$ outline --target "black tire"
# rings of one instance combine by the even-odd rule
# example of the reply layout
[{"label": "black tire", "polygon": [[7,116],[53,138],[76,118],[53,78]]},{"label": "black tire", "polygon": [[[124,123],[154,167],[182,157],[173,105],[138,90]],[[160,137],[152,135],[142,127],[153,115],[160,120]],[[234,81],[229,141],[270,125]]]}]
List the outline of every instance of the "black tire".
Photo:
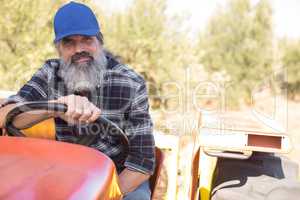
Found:
[{"label": "black tire", "polygon": [[213,182],[212,200],[296,200],[300,199],[300,184],[298,180],[299,176],[298,169],[298,165],[294,162],[285,157],[268,153],[256,153],[247,160],[240,160],[219,158],[215,174],[215,179]]}]

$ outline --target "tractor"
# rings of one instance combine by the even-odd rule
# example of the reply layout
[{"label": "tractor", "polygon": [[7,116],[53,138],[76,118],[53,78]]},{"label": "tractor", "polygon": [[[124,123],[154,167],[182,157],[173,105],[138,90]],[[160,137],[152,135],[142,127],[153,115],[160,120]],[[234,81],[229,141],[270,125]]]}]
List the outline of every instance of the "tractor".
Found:
[{"label": "tractor", "polygon": [[[79,137],[75,144],[55,141],[55,124],[53,118],[46,118],[41,121],[32,122],[21,130],[15,127],[18,121],[27,120],[21,115],[26,112],[36,112],[40,110],[46,110],[50,112],[66,112],[67,108],[64,104],[41,102],[26,102],[17,104],[4,111],[0,111],[1,132],[0,141],[0,200],[26,199],[30,200],[41,199],[72,199],[76,200],[89,199],[112,200],[123,199],[118,183],[117,172],[112,160],[102,153],[89,147],[97,135]],[[278,156],[278,153],[288,153],[291,148],[291,142],[288,135],[263,132],[231,129],[223,129],[204,126],[199,119],[199,127],[192,139],[195,144],[191,164],[188,200],[271,200],[282,199],[296,200],[300,194],[299,174],[297,164],[282,156]],[[150,178],[150,186],[153,198],[155,196],[160,178],[164,171],[162,169],[165,157],[162,149],[156,147],[156,163],[155,172]],[[100,123],[108,130],[113,129],[118,131],[120,142],[128,146],[128,140],[125,133],[112,122],[104,117],[100,117],[95,123]]]},{"label": "tractor", "polygon": [[244,128],[227,128],[231,126],[222,125],[222,127],[216,126],[203,122],[200,117],[197,133],[193,137],[197,148],[194,149],[191,173],[192,178],[189,196],[191,200],[290,200],[295,200],[299,198],[300,193],[299,170],[298,164],[283,155],[290,152],[292,148],[292,143],[290,137],[286,134],[262,130],[252,127],[253,123],[249,119],[241,117],[237,118],[230,118],[230,116],[222,116],[222,121],[237,121],[241,124],[246,121],[250,126],[244,126]]},{"label": "tractor", "polygon": [[[94,135],[81,137],[74,144],[63,142],[55,141],[55,125],[53,119],[43,119],[43,121],[32,122],[21,131],[14,125],[19,120],[23,120],[22,113],[42,110],[46,110],[50,112],[67,112],[67,106],[63,104],[43,102],[27,102],[18,104],[7,112],[1,112],[1,120],[4,124],[6,136],[0,136],[0,165],[2,169],[0,172],[0,199],[6,200],[21,199],[76,199],[80,200],[85,199],[116,200],[123,198],[118,183],[116,169],[112,160],[102,153],[92,148],[88,147],[94,140],[98,136]],[[112,129],[120,134],[120,142],[128,147],[128,140],[125,133],[111,121],[103,117],[99,117],[95,123],[101,124],[108,133]],[[155,172],[150,179],[150,187],[153,196],[155,189],[159,174],[163,155],[157,147],[156,152],[156,164]],[[3,135],[4,130],[1,130]]]}]

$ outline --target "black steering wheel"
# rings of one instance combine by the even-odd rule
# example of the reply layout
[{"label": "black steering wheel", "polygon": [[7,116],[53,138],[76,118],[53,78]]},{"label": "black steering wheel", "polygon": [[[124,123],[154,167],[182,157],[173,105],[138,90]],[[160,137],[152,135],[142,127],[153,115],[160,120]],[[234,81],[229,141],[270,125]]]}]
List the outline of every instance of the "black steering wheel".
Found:
[{"label": "black steering wheel", "polygon": [[[5,125],[8,135],[12,136],[27,137],[20,130],[13,125],[13,122],[16,117],[21,114],[30,111],[41,110],[66,113],[67,109],[67,105],[59,103],[50,103],[46,101],[35,101],[37,102],[32,102],[18,103],[16,107],[9,112],[6,117],[6,121]],[[129,147],[129,142],[127,137],[123,130],[118,127],[115,123],[107,119],[101,116],[93,123],[101,124],[101,128],[107,132],[105,133],[110,135],[117,136],[120,142],[124,147],[125,153],[128,153]],[[75,143],[84,145],[89,146],[96,140],[100,133],[100,131],[97,131],[97,134],[90,134],[78,136],[79,138]],[[46,117],[37,121],[33,122],[28,126],[26,128],[38,123],[52,117]]]}]

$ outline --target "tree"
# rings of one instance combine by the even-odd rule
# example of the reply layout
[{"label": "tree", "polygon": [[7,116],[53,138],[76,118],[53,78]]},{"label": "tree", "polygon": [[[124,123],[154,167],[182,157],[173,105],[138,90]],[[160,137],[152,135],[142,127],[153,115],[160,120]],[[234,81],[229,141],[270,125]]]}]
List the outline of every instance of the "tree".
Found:
[{"label": "tree", "polygon": [[166,0],[155,0],[151,1],[145,0],[136,0],[128,9],[123,12],[115,13],[111,15],[106,15],[101,9],[99,12],[101,16],[104,35],[105,43],[106,47],[122,58],[123,62],[128,64],[144,76],[148,83],[149,83],[150,95],[162,95],[172,89],[170,88],[164,88],[163,86],[166,81],[178,81],[182,79],[181,72],[188,63],[188,56],[190,47],[185,35],[169,27],[175,27],[173,23],[180,23],[180,18],[171,22],[170,21],[166,14]]},{"label": "tree", "polygon": [[[180,74],[185,65],[189,63],[188,57],[190,46],[184,34],[169,27],[176,27],[176,23],[180,23],[180,20],[170,21],[166,14],[166,0],[156,0],[152,1],[144,0],[135,0],[128,9],[122,12],[113,13],[108,13],[101,10],[102,6],[97,6],[97,2],[88,0],[82,1],[89,4],[99,17],[98,17],[104,37],[105,47],[121,57],[124,63],[128,64],[144,76],[150,85],[150,95],[161,95],[169,90],[163,87],[164,82],[170,80],[181,80]],[[60,0],[55,1],[49,0],[42,1],[36,0],[26,0],[22,1],[12,0],[3,2],[0,8],[2,15],[0,19],[0,47],[1,51],[0,64],[0,74],[2,78],[0,85],[0,89],[16,90],[25,82],[29,79],[34,72],[41,66],[45,59],[57,57],[54,47],[52,43],[54,37],[53,30],[53,18],[57,8],[68,1]]]},{"label": "tree", "polygon": [[272,10],[268,0],[261,0],[255,6],[251,5],[250,0],[232,0],[224,7],[220,7],[214,16],[210,20],[206,30],[200,34],[198,46],[199,60],[205,66],[206,70],[211,73],[224,71],[230,78],[230,85],[226,92],[229,102],[226,103],[237,106],[240,98],[245,99],[249,104],[251,97],[251,92],[258,83],[262,80],[271,72],[273,60],[272,43],[273,36],[272,25]]},{"label": "tree", "polygon": [[282,64],[287,70],[287,75],[288,73],[287,80],[288,94],[290,99],[295,100],[300,93],[300,44],[300,40],[298,39],[281,39],[279,43],[280,48],[282,56]]},{"label": "tree", "polygon": [[50,0],[41,1],[37,0],[26,0],[22,1],[14,0],[8,1],[1,1],[0,13],[2,14],[0,20],[0,55],[1,53],[0,62],[0,72],[1,80],[0,85],[1,89],[15,90],[28,80],[33,73],[41,66],[45,59],[55,56],[55,52],[52,44],[53,38],[53,33],[52,22],[54,14],[58,7],[65,1],[61,0],[54,1]]}]

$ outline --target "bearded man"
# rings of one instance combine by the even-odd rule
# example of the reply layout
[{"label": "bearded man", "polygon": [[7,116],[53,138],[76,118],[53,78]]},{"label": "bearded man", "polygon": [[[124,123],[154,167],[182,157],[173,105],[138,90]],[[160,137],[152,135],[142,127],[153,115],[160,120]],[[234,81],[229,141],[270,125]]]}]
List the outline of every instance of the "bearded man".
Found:
[{"label": "bearded man", "polygon": [[[125,65],[120,63],[103,50],[103,39],[97,19],[91,9],[85,5],[80,3],[70,2],[59,9],[54,17],[55,45],[60,59],[49,59],[15,95],[9,97],[3,106],[19,102],[34,101],[46,101],[63,103],[68,106],[67,112],[55,117],[56,131],[56,137],[58,141],[74,142],[78,136],[86,133],[85,125],[93,122],[101,115],[107,117],[125,131],[128,136],[130,145],[128,155],[123,152],[124,148],[115,137],[100,137],[90,146],[109,156],[114,162],[118,171],[120,188],[126,200],[138,199],[139,200],[150,199],[150,192],[148,179],[153,172],[155,164],[154,149],[154,141],[152,131],[152,122],[150,117],[147,93],[144,79]],[[43,118],[42,113],[34,116]]]}]

